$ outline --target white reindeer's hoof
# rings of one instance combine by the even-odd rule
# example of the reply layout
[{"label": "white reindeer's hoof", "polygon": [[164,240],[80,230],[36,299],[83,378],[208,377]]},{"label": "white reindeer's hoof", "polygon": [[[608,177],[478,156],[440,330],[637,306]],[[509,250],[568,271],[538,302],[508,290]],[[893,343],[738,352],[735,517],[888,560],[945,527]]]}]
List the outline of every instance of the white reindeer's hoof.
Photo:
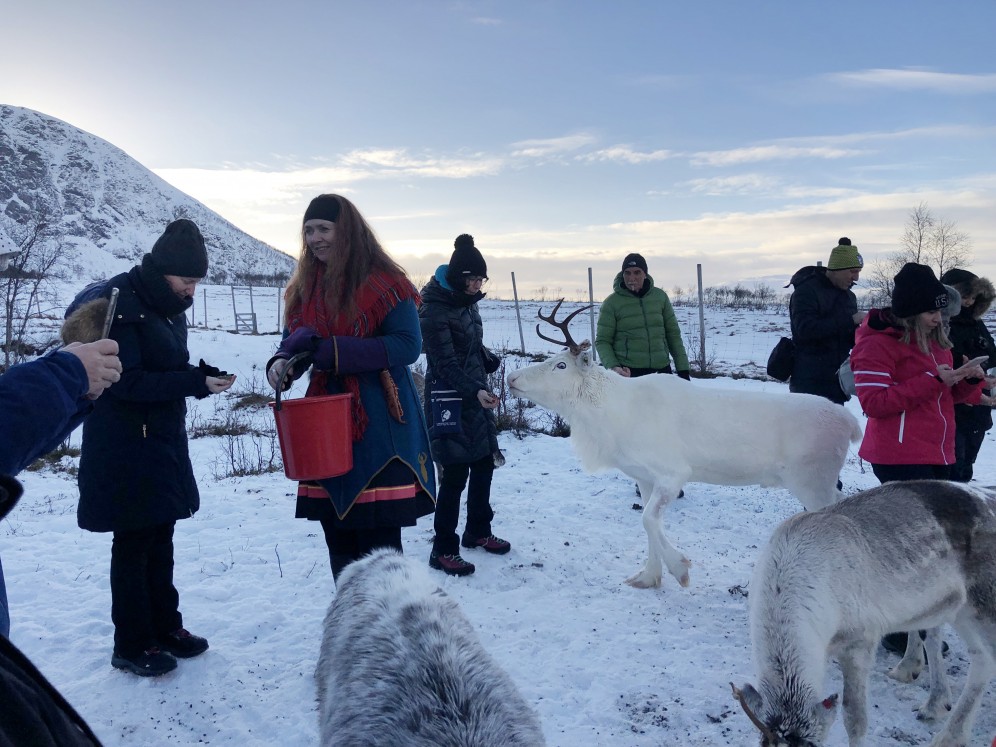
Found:
[{"label": "white reindeer's hoof", "polygon": [[645,571],[642,571],[629,577],[624,581],[629,585],[636,588],[656,588],[661,586],[662,578],[660,573],[652,574]]},{"label": "white reindeer's hoof", "polygon": [[901,662],[887,672],[887,676],[899,682],[910,684],[914,682],[918,679],[921,672],[917,669],[902,666]]},{"label": "white reindeer's hoof", "polygon": [[917,719],[923,721],[936,721],[947,717],[952,707],[949,701],[940,701],[936,703],[931,703],[929,699],[926,703],[915,710]]}]

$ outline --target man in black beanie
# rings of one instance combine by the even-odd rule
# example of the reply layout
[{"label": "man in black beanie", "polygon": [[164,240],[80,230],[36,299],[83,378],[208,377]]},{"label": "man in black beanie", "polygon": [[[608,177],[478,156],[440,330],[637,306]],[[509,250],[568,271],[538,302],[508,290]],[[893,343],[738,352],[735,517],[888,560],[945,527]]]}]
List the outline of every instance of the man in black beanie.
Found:
[{"label": "man in black beanie", "polygon": [[188,219],[179,219],[169,224],[154,245],[150,254],[151,260],[162,274],[200,280],[206,276],[208,268],[208,261],[205,243],[198,226]]},{"label": "man in black beanie", "polygon": [[[173,538],[176,520],[192,517],[199,507],[199,495],[189,456],[186,429],[186,397],[202,398],[228,390],[235,379],[204,363],[197,367],[190,365],[185,311],[192,305],[195,288],[209,268],[204,240],[195,223],[185,219],[171,222],[138,266],[109,280],[103,288],[106,297],[117,287],[119,295],[109,337],[118,342],[123,369],[120,381],[95,403],[94,411],[84,424],[78,482],[80,497],[77,516],[79,526],[91,532],[113,532],[110,569],[111,617],[115,629],[111,666],[142,677],[161,675],[177,667],[176,659],[196,656],[208,649],[208,642],[185,629],[173,580],[174,554]],[[87,316],[89,303],[68,314],[67,324],[72,326]],[[87,336],[97,340],[104,332],[97,328]],[[90,303],[107,303],[102,297]]]},{"label": "man in black beanie", "polygon": [[655,286],[653,278],[648,274],[648,265],[643,256],[632,252],[624,258],[621,270],[614,279],[613,292],[601,305],[597,326],[595,347],[602,365],[626,377],[636,377],[654,373],[674,373],[670,363],[673,358],[677,375],[688,381],[690,367],[675,314],[668,296],[662,289]]}]

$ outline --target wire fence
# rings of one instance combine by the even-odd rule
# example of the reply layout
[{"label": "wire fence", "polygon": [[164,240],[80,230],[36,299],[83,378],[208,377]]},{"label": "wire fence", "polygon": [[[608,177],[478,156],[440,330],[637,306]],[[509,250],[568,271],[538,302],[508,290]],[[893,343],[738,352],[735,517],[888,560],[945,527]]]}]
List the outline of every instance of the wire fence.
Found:
[{"label": "wire fence", "polygon": [[[701,314],[698,305],[686,300],[675,311],[693,371],[762,377],[770,350],[781,336],[789,336],[788,309],[783,302],[771,301],[764,307],[739,301],[741,308],[716,304],[704,304]],[[282,328],[282,289],[266,287],[200,285],[194,307],[188,313],[188,322],[192,327],[227,330],[234,333],[279,334]],[[537,325],[549,336],[556,337],[560,333],[539,320],[539,312],[549,315],[556,301],[522,300],[494,300],[486,298],[478,305],[484,321],[485,342],[491,349],[518,353],[528,356],[544,356],[559,351],[560,347],[538,336]],[[573,338],[593,340],[600,299],[592,308],[576,317],[571,326]],[[560,318],[590,304],[577,301],[565,301],[559,313]],[[254,327],[244,319],[249,313],[254,317]]]}]

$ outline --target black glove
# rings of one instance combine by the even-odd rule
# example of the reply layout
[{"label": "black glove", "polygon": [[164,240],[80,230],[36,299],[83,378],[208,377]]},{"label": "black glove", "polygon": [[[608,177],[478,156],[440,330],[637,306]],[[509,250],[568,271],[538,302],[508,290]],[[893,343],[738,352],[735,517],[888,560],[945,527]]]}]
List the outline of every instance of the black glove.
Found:
[{"label": "black glove", "polygon": [[690,381],[690,373],[687,369],[682,371],[677,371],[677,376],[687,381]]},{"label": "black glove", "polygon": [[207,363],[202,359],[200,359],[197,369],[203,373],[208,377],[213,377],[218,378],[228,376],[228,373],[218,368]]}]

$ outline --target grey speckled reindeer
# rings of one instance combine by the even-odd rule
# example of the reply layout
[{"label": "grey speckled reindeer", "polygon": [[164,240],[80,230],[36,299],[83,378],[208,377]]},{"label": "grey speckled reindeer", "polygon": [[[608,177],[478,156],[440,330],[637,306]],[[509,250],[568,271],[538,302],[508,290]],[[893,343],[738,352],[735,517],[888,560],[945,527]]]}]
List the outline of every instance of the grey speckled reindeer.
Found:
[{"label": "grey speckled reindeer", "polygon": [[[894,482],[863,492],[821,510],[793,516],[777,527],[757,562],[750,587],[750,626],[758,686],[733,689],[748,716],[761,732],[761,747],[815,747],[823,744],[836,712],[837,695],[822,697],[827,657],[836,657],[842,667],[844,720],[850,747],[863,747],[867,728],[867,681],[879,640],[885,633],[929,628],[926,645],[929,662],[941,662],[940,624],[950,623],[967,645],[971,662],[965,687],[946,723],[931,742],[931,747],[968,747],[979,701],[996,671],[996,498],[992,493],[942,481]],[[931,691],[917,718],[929,720],[942,718],[952,706],[944,666],[930,666]]]}]

